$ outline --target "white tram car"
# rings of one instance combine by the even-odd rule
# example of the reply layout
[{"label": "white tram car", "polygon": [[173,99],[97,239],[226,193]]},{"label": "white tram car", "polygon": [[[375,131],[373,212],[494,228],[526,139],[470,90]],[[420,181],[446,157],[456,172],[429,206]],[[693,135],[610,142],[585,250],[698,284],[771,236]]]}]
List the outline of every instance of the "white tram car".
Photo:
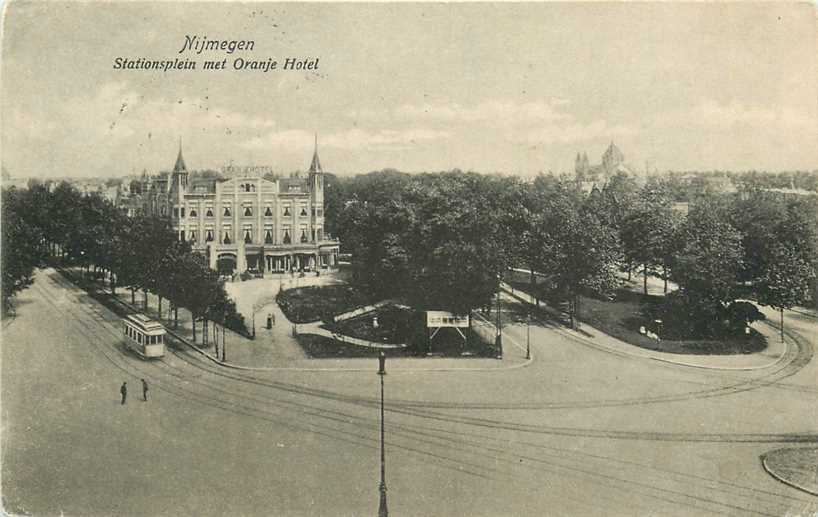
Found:
[{"label": "white tram car", "polygon": [[142,314],[134,314],[127,316],[124,320],[124,337],[126,345],[131,349],[144,358],[155,358],[164,356],[165,350],[165,338],[166,332],[162,324]]}]

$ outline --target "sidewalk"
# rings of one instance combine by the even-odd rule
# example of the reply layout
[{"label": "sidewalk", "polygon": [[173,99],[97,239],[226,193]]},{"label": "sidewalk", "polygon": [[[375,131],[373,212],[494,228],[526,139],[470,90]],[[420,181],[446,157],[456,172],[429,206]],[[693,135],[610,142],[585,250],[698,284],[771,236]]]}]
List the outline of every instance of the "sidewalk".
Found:
[{"label": "sidewalk", "polygon": [[[223,343],[226,350],[226,367],[249,371],[312,371],[357,372],[377,370],[377,358],[310,359],[292,336],[292,325],[274,301],[265,302],[263,296],[265,290],[258,284],[243,287],[252,288],[260,293],[257,298],[264,305],[256,306],[256,340],[249,339],[228,329],[224,334],[221,327],[216,324],[219,355],[221,354]],[[474,371],[506,370],[522,367],[531,363],[518,345],[507,347],[502,360],[490,358],[392,358],[390,371],[425,372]],[[169,332],[203,354],[216,360],[216,347],[214,343],[213,322],[209,323],[210,331],[207,344],[202,343],[202,325],[197,323],[195,346],[193,339],[192,319],[189,311],[179,308],[178,326],[174,327],[174,320],[167,300],[163,300],[162,315],[158,314],[158,297],[148,294],[148,310],[144,309],[145,293],[137,291],[135,297],[136,305],[131,305],[131,291],[119,287],[115,298],[122,305],[143,313],[161,322]],[[266,329],[266,316],[269,312],[274,314],[276,323],[271,330]],[[111,298],[109,286],[97,283],[97,289]],[[248,328],[252,331],[252,320],[247,320]],[[271,279],[260,279],[258,281],[267,282]],[[183,353],[196,353],[188,349]],[[299,324],[299,331],[305,325]],[[243,282],[249,284],[254,281]]]},{"label": "sidewalk", "polygon": [[[678,365],[700,368],[726,370],[750,370],[766,368],[775,364],[783,358],[787,351],[788,345],[780,341],[777,331],[767,325],[759,325],[754,328],[767,338],[768,347],[759,353],[739,355],[720,356],[714,355],[692,355],[674,354],[649,350],[626,343],[610,336],[583,322],[581,331],[564,328],[555,328],[556,331],[572,339],[613,353],[661,361]],[[517,290],[512,291],[510,285],[502,284],[502,288],[508,294],[525,303],[533,305],[536,299],[525,293]],[[558,311],[541,303],[539,308],[554,316],[562,317]]]}]

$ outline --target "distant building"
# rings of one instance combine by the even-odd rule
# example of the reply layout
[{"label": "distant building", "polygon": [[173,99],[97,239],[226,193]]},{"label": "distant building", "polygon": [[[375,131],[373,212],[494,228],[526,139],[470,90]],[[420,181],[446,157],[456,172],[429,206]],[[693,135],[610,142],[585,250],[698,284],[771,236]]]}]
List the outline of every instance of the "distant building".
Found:
[{"label": "distant building", "polygon": [[602,156],[600,164],[594,165],[590,165],[586,152],[577,153],[575,164],[575,176],[577,183],[583,191],[590,192],[596,187],[604,186],[608,181],[612,177],[618,173],[624,173],[634,177],[636,176],[634,169],[626,164],[624,155],[618,147],[612,142]]},{"label": "distant building", "polygon": [[263,178],[265,167],[224,167],[222,172],[228,179],[209,178],[190,181],[181,146],[172,172],[132,182],[128,194],[122,198],[126,207],[169,218],[180,240],[190,241],[194,250],[207,255],[211,267],[222,274],[249,271],[260,274],[323,269],[337,266],[339,242],[326,234],[324,214],[324,198],[325,178],[318,154],[316,145],[308,173],[272,181]]}]

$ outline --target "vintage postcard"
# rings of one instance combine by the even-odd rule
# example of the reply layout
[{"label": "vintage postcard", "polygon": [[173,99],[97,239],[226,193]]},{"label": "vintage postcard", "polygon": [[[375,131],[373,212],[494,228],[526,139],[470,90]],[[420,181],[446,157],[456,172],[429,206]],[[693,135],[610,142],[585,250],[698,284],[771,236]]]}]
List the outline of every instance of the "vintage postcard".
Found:
[{"label": "vintage postcard", "polygon": [[18,0],[3,5],[0,71],[2,342],[0,349],[0,488],[4,516],[493,516],[818,515],[818,282],[818,21],[814,2],[391,3],[111,1],[51,2]]}]

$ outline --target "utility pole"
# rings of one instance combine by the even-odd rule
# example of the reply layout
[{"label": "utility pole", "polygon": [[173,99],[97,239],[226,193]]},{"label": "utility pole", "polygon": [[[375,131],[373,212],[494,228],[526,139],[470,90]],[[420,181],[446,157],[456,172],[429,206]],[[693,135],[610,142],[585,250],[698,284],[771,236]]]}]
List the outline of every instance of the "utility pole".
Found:
[{"label": "utility pole", "polygon": [[529,312],[527,315],[527,335],[526,356],[526,360],[530,360],[531,356],[530,355],[530,327],[531,315]]},{"label": "utility pole", "polygon": [[379,358],[379,369],[378,373],[381,381],[381,416],[381,456],[380,485],[379,487],[380,497],[378,517],[388,517],[387,499],[386,495],[387,489],[385,481],[385,437],[384,414],[384,376],[386,375],[385,366],[385,355],[381,351]]},{"label": "utility pole", "polygon": [[502,360],[503,354],[501,322],[501,292],[500,285],[498,282],[497,301],[497,308],[496,339],[495,344],[498,350],[498,354],[497,358]]}]

